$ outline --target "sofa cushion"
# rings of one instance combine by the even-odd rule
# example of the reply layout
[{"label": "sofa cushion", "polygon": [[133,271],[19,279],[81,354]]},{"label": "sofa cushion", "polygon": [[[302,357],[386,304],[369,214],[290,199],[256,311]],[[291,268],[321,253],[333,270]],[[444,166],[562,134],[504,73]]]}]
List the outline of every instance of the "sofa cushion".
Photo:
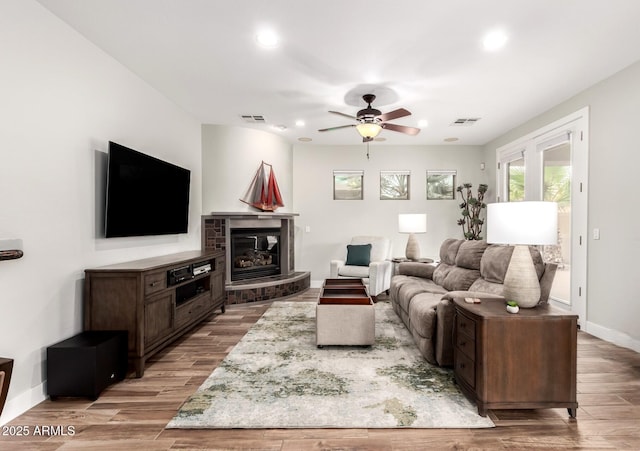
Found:
[{"label": "sofa cushion", "polygon": [[464,240],[458,239],[450,239],[445,240],[442,244],[440,248],[440,261],[450,265],[455,265],[455,261],[458,250],[460,246]]},{"label": "sofa cushion", "polygon": [[447,274],[444,280],[443,286],[446,290],[451,291],[457,290],[460,291],[468,290],[471,285],[480,277],[480,271],[476,270],[457,267],[452,267],[450,271]]},{"label": "sofa cushion", "polygon": [[545,271],[545,264],[542,256],[540,252],[537,247],[533,246],[529,246],[529,250],[531,254],[532,259],[537,275],[539,281],[541,279]]},{"label": "sofa cushion", "polygon": [[424,293],[430,294],[434,294],[437,299],[440,299],[447,291],[442,287],[433,282],[432,280],[408,276],[404,276],[408,279],[401,285],[397,291],[397,302],[404,311],[409,312],[411,302],[412,304],[414,298]]},{"label": "sofa cushion", "polygon": [[481,263],[481,259],[488,246],[487,242],[482,240],[469,240],[461,243],[455,260],[455,265],[459,267],[476,270],[480,270]]},{"label": "sofa cushion", "polygon": [[371,259],[371,252],[372,244],[363,244],[357,245],[351,244],[347,246],[347,254],[346,265],[355,266],[369,266]]},{"label": "sofa cushion", "polygon": [[432,280],[437,284],[443,286],[445,278],[454,266],[441,261],[435,269],[432,276]]},{"label": "sofa cushion", "polygon": [[[482,256],[480,266],[481,277],[489,282],[502,284],[513,252],[514,246],[498,245],[492,245],[487,247]],[[539,280],[544,272],[544,263],[540,254],[537,248],[531,246],[529,247],[538,278]]]},{"label": "sofa cushion", "polygon": [[491,282],[486,280],[487,279],[479,278],[469,287],[468,291],[473,292],[489,293],[501,296],[503,295],[503,291],[504,285],[500,283]]},{"label": "sofa cushion", "polygon": [[510,261],[513,250],[513,246],[495,245],[489,245],[485,251],[481,260],[480,272],[483,279],[489,282],[502,284]]}]

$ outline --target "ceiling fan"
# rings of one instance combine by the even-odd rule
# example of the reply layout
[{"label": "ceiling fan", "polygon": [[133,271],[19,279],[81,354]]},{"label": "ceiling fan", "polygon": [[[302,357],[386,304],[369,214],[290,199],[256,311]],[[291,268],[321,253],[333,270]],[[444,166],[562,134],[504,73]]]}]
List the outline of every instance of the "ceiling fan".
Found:
[{"label": "ceiling fan", "polygon": [[388,121],[411,115],[409,111],[403,108],[398,109],[384,114],[379,110],[372,107],[371,103],[375,100],[376,96],[372,94],[366,94],[361,98],[368,104],[367,108],[358,111],[357,116],[350,115],[335,111],[328,111],[331,113],[340,115],[357,121],[358,123],[321,129],[317,131],[322,132],[344,128],[355,127],[363,139],[363,143],[371,141],[379,134],[382,129],[386,129],[403,133],[410,135],[415,135],[420,132],[420,128],[411,127],[389,123]]}]

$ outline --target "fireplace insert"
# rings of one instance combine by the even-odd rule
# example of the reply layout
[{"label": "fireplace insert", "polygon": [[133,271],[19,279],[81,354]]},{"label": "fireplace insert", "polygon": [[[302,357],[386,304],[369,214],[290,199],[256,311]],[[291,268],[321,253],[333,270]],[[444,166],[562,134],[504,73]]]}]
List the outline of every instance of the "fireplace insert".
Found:
[{"label": "fireplace insert", "polygon": [[280,262],[280,240],[281,232],[279,228],[267,228],[241,229],[231,229],[231,280],[236,281],[278,275],[281,273]]}]

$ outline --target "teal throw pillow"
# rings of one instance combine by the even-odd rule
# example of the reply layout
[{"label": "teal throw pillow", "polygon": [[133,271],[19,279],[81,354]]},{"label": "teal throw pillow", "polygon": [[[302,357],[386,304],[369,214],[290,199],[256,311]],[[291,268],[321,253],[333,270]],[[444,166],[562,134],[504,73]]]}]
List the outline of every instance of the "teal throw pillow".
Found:
[{"label": "teal throw pillow", "polygon": [[370,262],[371,244],[366,244],[362,245],[347,245],[347,256],[346,265],[357,266],[369,266]]}]

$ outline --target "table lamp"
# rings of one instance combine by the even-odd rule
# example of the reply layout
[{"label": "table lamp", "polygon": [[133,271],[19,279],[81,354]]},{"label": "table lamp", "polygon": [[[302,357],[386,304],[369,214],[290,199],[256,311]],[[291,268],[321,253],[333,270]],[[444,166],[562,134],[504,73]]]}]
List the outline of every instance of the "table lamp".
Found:
[{"label": "table lamp", "polygon": [[418,242],[414,234],[417,233],[426,233],[426,222],[427,214],[399,214],[398,219],[399,233],[409,233],[405,254],[406,258],[410,260],[418,260],[420,257],[420,251]]},{"label": "table lamp", "polygon": [[557,202],[530,201],[522,202],[506,202],[489,204],[487,208],[487,243],[515,245],[511,259],[505,275],[503,296],[508,300],[515,300],[521,308],[532,308],[538,304],[540,297],[540,285],[528,245],[552,245],[557,243]]}]

